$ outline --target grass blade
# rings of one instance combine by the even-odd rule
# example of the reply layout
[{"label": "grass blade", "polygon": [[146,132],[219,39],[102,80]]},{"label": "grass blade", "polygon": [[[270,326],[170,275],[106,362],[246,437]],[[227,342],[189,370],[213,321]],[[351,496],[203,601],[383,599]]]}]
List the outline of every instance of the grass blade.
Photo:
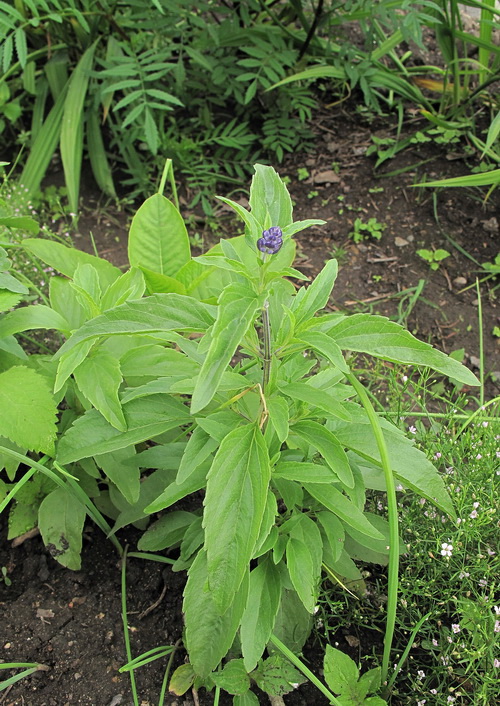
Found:
[{"label": "grass blade", "polygon": [[84,52],[68,82],[68,88],[62,120],[61,131],[60,147],[70,209],[73,213],[77,213],[82,158],[83,152],[83,111],[85,98],[87,91],[97,40]]}]

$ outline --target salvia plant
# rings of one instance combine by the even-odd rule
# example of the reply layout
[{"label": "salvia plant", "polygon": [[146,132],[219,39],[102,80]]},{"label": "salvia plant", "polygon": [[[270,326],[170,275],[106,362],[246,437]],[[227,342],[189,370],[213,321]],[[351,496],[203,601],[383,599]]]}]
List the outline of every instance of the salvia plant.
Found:
[{"label": "salvia plant", "polygon": [[[377,416],[362,385],[350,370],[350,353],[359,352],[394,362],[426,366],[467,386],[478,382],[469,370],[386,318],[367,314],[324,313],[337,276],[337,261],[329,260],[313,282],[297,288],[292,282],[308,279],[293,267],[295,233],[322,221],[293,221],[291,197],[273,168],[256,164],[248,210],[225,198],[245,223],[245,235],[224,241],[200,258],[191,258],[186,230],[177,209],[160,193],[150,197],[133,218],[129,239],[130,269],[124,273],[103,260],[47,240],[25,239],[23,246],[62,275],[51,278],[49,303],[19,307],[0,318],[0,408],[10,412],[0,420],[2,462],[10,476],[2,509],[37,471],[49,479],[41,488],[37,522],[48,551],[66,567],[79,569],[84,520],[87,513],[117,542],[114,532],[131,523],[144,531],[137,545],[141,553],[172,551],[173,570],[189,573],[184,593],[185,645],[190,660],[172,675],[171,690],[183,694],[191,685],[222,688],[234,695],[234,704],[258,704],[250,683],[281,695],[301,679],[278,663],[277,648],[298,654],[309,634],[322,575],[345,583],[361,579],[356,559],[389,565],[388,625],[381,673],[359,678],[356,665],[340,664],[332,651],[325,665],[334,703],[382,703],[371,695],[387,677],[395,609],[399,547],[395,484],[411,489],[453,517],[453,504],[435,467],[396,426]],[[54,329],[62,342],[54,355],[27,355],[14,336],[30,329]],[[390,521],[364,510],[367,490],[387,491]],[[21,461],[30,469],[19,477]],[[9,276],[3,285],[14,286]]]}]

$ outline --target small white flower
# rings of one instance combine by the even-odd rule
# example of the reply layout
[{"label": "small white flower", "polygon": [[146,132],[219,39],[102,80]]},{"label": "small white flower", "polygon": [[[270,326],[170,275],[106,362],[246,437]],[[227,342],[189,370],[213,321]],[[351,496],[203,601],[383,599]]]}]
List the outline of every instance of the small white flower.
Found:
[{"label": "small white flower", "polygon": [[425,678],[425,672],[422,670],[418,670],[417,675],[419,680],[421,680]]},{"label": "small white flower", "polygon": [[500,631],[500,620],[496,620],[494,628],[494,632],[497,633],[499,633]]},{"label": "small white flower", "polygon": [[417,430],[415,426],[410,426],[408,429],[408,431],[412,434],[416,434],[417,432]]},{"label": "small white flower", "polygon": [[441,544],[441,555],[445,557],[451,557],[452,555],[453,549],[453,545],[450,543],[445,542]]},{"label": "small white flower", "polygon": [[458,633],[460,632],[460,625],[458,624],[452,624],[451,628],[453,633],[457,634]]}]

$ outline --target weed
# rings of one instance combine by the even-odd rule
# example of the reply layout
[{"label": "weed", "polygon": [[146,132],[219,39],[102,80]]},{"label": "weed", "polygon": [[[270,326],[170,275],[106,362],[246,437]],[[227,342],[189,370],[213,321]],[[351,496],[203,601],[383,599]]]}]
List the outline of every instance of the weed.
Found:
[{"label": "weed", "polygon": [[385,229],[387,225],[379,223],[375,217],[370,217],[366,223],[360,218],[356,218],[354,222],[353,229],[349,234],[355,243],[359,243],[370,238],[377,240],[380,240]]},{"label": "weed", "polygon": [[424,249],[420,249],[416,251],[416,254],[424,260],[429,263],[430,268],[434,271],[438,270],[443,260],[450,256],[449,252],[443,249],[432,250]]}]

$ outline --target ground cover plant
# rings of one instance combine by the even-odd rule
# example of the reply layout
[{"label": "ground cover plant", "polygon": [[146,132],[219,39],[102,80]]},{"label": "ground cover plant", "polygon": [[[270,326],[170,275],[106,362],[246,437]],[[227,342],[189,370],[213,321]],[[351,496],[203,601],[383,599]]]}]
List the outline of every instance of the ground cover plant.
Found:
[{"label": "ground cover plant", "polygon": [[[334,313],[316,316],[328,301],[338,268],[332,259],[309,287],[297,289],[283,276],[305,279],[292,265],[294,253],[292,235],[317,221],[293,222],[290,196],[274,170],[257,164],[250,197],[250,211],[226,199],[246,224],[245,236],[223,242],[203,257],[190,259],[188,236],[177,209],[159,193],[147,200],[132,222],[129,244],[130,270],[124,274],[103,260],[49,241],[26,240],[25,248],[68,277],[52,277],[49,304],[19,308],[1,318],[0,330],[10,349],[3,354],[2,393],[7,401],[16,389],[16,412],[2,422],[3,452],[11,482],[3,506],[15,499],[14,516],[26,505],[38,507],[38,524],[49,552],[65,566],[78,569],[82,530],[87,512],[121,549],[114,532],[130,523],[146,529],[137,547],[142,555],[178,547],[174,570],[189,570],[184,602],[189,663],[173,674],[171,688],[178,694],[193,685],[230,691],[236,703],[259,703],[250,688],[250,679],[276,698],[291,686],[290,667],[275,654],[259,661],[270,640],[276,649],[299,651],[309,632],[318,597],[322,567],[342,580],[359,576],[350,556],[368,556],[389,565],[390,587],[387,630],[381,670],[359,678],[356,665],[340,666],[335,650],[327,653],[324,694],[333,702],[384,703],[372,693],[387,680],[396,607],[399,546],[394,478],[453,517],[453,506],[441,477],[422,452],[394,425],[379,418],[341,350],[358,351],[389,360],[428,366],[468,386],[478,382],[467,369],[383,317]],[[53,357],[23,355],[12,336],[36,328],[54,328],[67,339]],[[364,510],[366,489],[386,489],[390,509],[388,522]],[[183,509],[184,498],[204,489],[204,508]],[[34,401],[40,409],[38,424],[25,424]],[[221,671],[214,672],[239,634],[234,653]],[[17,483],[15,474],[20,461],[32,468]],[[24,454],[28,449],[46,455],[37,461]]]},{"label": "ground cover plant", "polygon": [[[442,471],[444,482],[454,501],[458,517],[456,524],[426,502],[401,490],[398,494],[398,505],[402,519],[402,539],[406,552],[401,561],[400,593],[395,635],[396,653],[402,654],[407,646],[410,627],[419,627],[408,658],[396,681],[393,698],[400,704],[490,704],[498,701],[498,650],[500,627],[498,620],[498,502],[500,421],[498,416],[499,402],[497,398],[471,412],[469,394],[448,395],[432,377],[417,374],[411,369],[397,367],[388,374],[387,369],[362,368],[379,400],[373,398],[377,407],[416,440],[417,444]],[[364,575],[369,587],[367,602],[327,585],[320,597],[318,639],[355,653],[367,630],[374,635],[384,628],[381,611],[384,583],[377,574],[369,570]],[[383,508],[385,501],[379,494],[370,500],[374,507]],[[440,403],[443,411],[433,412],[428,408]]]},{"label": "ground cover plant", "polygon": [[[493,38],[499,16],[493,0],[461,4],[481,11],[478,33],[466,28],[456,1],[430,0],[420,4],[393,0],[323,3],[238,1],[226,3],[197,2],[195,6],[179,2],[103,2],[97,7],[87,0],[62,3],[58,0],[28,1],[0,7],[1,60],[0,133],[7,149],[20,146],[21,181],[34,195],[55,154],[59,150],[72,214],[77,212],[83,158],[89,159],[97,184],[111,198],[117,198],[117,181],[130,193],[144,197],[162,169],[163,159],[170,156],[184,177],[191,203],[201,202],[207,214],[212,209],[210,196],[219,180],[237,186],[247,177],[247,166],[258,158],[281,161],[286,154],[312,145],[308,122],[319,103],[330,105],[359,90],[368,112],[396,111],[402,122],[407,100],[429,120],[425,133],[443,129],[486,156],[490,169],[498,160],[494,145],[482,136],[475,117],[486,113],[491,124],[499,110],[489,91],[498,76],[500,57]],[[426,32],[436,39],[436,55],[427,60],[423,38]],[[396,140],[395,149],[403,149],[407,141]]]}]

